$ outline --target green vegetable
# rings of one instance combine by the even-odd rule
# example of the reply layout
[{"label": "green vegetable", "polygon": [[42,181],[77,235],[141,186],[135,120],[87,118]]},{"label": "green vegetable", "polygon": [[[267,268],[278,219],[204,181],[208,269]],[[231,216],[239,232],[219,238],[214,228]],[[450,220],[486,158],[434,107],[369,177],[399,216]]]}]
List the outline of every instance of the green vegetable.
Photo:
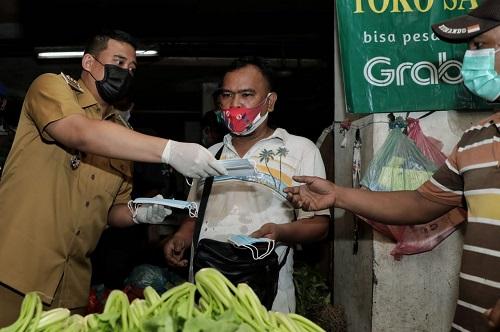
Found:
[{"label": "green vegetable", "polygon": [[115,331],[126,332],[267,332],[281,331],[288,332],[318,332],[323,330],[314,323],[299,315],[267,311],[251,288],[246,284],[234,285],[216,269],[202,269],[195,275],[196,285],[187,282],[172,288],[160,295],[151,286],[144,289],[144,299],[136,299],[130,303],[125,293],[119,290],[113,290],[107,298],[103,312],[99,314],[90,314],[83,317],[79,315],[71,315],[69,309],[59,308],[43,312],[41,300],[36,293],[28,293],[23,300],[19,317],[14,324],[0,330],[0,332],[23,332],[27,331],[40,332],[111,332]]},{"label": "green vegetable", "polygon": [[[63,308],[56,308],[42,313],[37,325],[36,326],[36,331],[44,330],[54,324],[60,323],[65,321],[69,317],[71,313],[69,309]],[[32,320],[31,324],[35,325],[35,320]]]},{"label": "green vegetable", "polygon": [[[11,332],[34,331],[39,320],[43,309],[41,300],[35,292],[31,292],[26,295],[22,302],[20,310],[20,314],[17,320],[11,325],[7,327],[0,329],[0,332]],[[28,327],[31,321],[33,321],[32,327],[28,329]]]}]

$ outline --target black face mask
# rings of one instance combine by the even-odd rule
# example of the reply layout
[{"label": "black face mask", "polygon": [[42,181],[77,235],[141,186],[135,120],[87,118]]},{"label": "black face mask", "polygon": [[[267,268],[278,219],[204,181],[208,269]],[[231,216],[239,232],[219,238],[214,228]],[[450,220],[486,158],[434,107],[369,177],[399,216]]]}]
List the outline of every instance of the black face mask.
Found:
[{"label": "black face mask", "polygon": [[97,90],[101,98],[106,102],[110,104],[113,104],[127,96],[133,83],[133,74],[128,70],[112,64],[104,64],[94,57],[95,60],[104,67],[104,75],[103,79],[99,81],[95,79],[91,72],[86,70],[94,78]]},{"label": "black face mask", "polygon": [[109,64],[104,65],[104,78],[98,82],[96,79],[96,87],[99,94],[102,99],[108,103],[112,104],[122,99],[127,96],[129,92],[133,82],[133,77],[129,70],[120,67],[115,65]]}]

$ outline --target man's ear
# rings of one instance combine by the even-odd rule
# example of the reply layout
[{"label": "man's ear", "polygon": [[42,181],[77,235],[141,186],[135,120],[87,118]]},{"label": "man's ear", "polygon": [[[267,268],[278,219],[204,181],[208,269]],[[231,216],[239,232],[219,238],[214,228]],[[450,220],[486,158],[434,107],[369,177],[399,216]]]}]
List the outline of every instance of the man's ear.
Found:
[{"label": "man's ear", "polygon": [[274,107],[278,97],[276,92],[271,92],[271,94],[269,96],[269,102],[267,110],[267,112],[272,112],[274,109]]},{"label": "man's ear", "polygon": [[90,69],[93,63],[94,59],[94,57],[88,53],[87,53],[83,55],[82,62],[82,68],[87,71],[90,71]]}]

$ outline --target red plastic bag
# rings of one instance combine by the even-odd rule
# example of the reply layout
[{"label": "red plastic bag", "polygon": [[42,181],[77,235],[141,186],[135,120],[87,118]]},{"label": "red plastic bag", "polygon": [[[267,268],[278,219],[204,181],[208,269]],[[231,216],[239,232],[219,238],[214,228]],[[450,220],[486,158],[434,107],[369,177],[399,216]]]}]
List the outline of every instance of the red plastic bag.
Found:
[{"label": "red plastic bag", "polygon": [[438,167],[444,164],[446,157],[441,151],[443,144],[439,140],[425,135],[422,130],[419,123],[419,119],[407,118],[407,136],[415,142],[415,144],[424,155]]},{"label": "red plastic bag", "polygon": [[424,224],[407,226],[385,225],[360,216],[359,217],[370,225],[376,230],[396,242],[395,246],[390,253],[396,260],[400,260],[402,255],[408,255],[430,251],[456,230],[457,226],[466,220],[466,211],[461,208],[455,208],[446,214],[428,223]]},{"label": "red plastic bag", "polygon": [[91,287],[89,294],[88,302],[86,310],[87,314],[96,313],[102,313],[105,305],[106,300],[110,294],[111,290],[107,288],[102,284],[98,285],[95,285]]}]

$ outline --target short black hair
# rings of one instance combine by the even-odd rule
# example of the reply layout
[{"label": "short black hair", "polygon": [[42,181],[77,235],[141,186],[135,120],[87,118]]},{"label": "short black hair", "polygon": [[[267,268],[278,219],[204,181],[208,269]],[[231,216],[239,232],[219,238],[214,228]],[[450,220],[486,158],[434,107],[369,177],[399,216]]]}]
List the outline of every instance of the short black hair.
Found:
[{"label": "short black hair", "polygon": [[85,48],[84,54],[90,54],[96,56],[106,48],[110,39],[126,43],[132,46],[136,50],[138,46],[138,42],[133,36],[128,33],[121,30],[103,30],[90,39]]},{"label": "short black hair", "polygon": [[273,71],[267,61],[261,57],[255,56],[246,56],[237,59],[233,61],[228,69],[225,74],[242,68],[248,65],[252,65],[258,68],[261,73],[267,82],[269,90],[273,92],[274,81],[273,77],[274,75]]}]

